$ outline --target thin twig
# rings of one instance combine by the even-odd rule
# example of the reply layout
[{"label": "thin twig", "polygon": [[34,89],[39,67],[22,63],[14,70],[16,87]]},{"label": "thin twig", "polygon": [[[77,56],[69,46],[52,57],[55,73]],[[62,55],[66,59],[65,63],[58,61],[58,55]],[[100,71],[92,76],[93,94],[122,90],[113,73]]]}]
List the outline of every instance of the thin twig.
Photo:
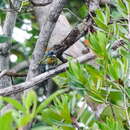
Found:
[{"label": "thin twig", "polygon": [[3,70],[0,74],[0,78],[4,76],[7,72],[7,70]]},{"label": "thin twig", "polygon": [[116,121],[116,117],[113,107],[111,103],[109,103],[109,105],[111,109],[112,114],[115,121]]},{"label": "thin twig", "polygon": [[130,120],[128,112],[127,102],[127,98],[124,92],[123,96],[124,94],[124,104],[126,115],[128,124],[130,127]]},{"label": "thin twig", "polygon": [[5,70],[1,72],[0,75],[0,79],[5,75],[13,77],[26,77],[27,75],[27,73],[17,73]]},{"label": "thin twig", "polygon": [[118,48],[125,45],[126,43],[122,40],[124,39],[118,39],[120,40],[116,40],[113,44],[111,48],[111,49],[116,50],[118,49],[116,48]]},{"label": "thin twig", "polygon": [[18,10],[9,8],[0,8],[1,11],[8,12],[18,12]]}]

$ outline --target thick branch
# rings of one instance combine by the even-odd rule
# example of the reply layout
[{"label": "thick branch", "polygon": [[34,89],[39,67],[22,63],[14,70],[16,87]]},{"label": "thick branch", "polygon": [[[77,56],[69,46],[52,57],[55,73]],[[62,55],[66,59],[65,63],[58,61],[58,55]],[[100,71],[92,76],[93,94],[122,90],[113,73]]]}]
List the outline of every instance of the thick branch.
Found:
[{"label": "thick branch", "polygon": [[[0,96],[8,96],[12,94],[15,94],[19,92],[23,91],[27,89],[32,88],[36,85],[56,75],[60,73],[65,72],[68,67],[68,63],[66,63],[54,69],[39,75],[35,77],[30,80],[26,81],[26,82],[18,84],[18,85],[11,86],[7,88],[3,89],[0,89]],[[78,58],[73,61],[75,62],[80,61],[78,62],[82,63],[86,61],[89,61],[96,58],[96,56],[94,54],[90,53],[87,55],[85,55]]]},{"label": "thick branch", "polygon": [[[13,68],[10,70],[9,71],[5,70],[0,73],[0,78],[5,75],[15,77],[24,77],[28,75],[25,73],[15,73],[18,72],[23,69],[28,67],[29,63],[29,61],[24,61],[18,64]],[[126,43],[121,39],[116,41],[115,41],[112,46],[111,49],[114,51],[118,49],[118,48],[123,46],[123,48]],[[72,34],[72,40],[71,40],[71,36],[67,35],[69,36],[67,37],[66,38],[64,41],[66,43],[66,41],[69,37],[70,41],[71,41],[72,41],[74,36],[73,37],[73,32]],[[60,47],[57,53],[60,53],[61,52]],[[65,46],[69,47],[70,45],[69,43],[68,46],[66,45]],[[86,52],[85,54],[87,54]]]},{"label": "thick branch", "polygon": [[[12,37],[13,28],[14,28],[16,20],[17,14],[17,12],[13,11],[11,12],[7,12],[7,13],[4,24],[3,29],[3,34],[9,37]],[[9,68],[9,52],[8,52],[10,48],[11,44],[8,42],[6,43],[4,43],[0,45],[0,71],[2,71],[6,69],[7,71]],[[10,84],[11,86],[11,82],[10,77],[6,76],[5,76],[1,78],[0,83],[0,88],[9,86]],[[21,4],[20,3],[18,0],[12,0],[12,1],[16,8],[17,7]]]},{"label": "thick branch", "polygon": [[40,32],[39,37],[37,42],[33,53],[31,62],[29,67],[29,71],[28,74],[27,79],[29,79],[37,75],[38,75],[38,64],[39,62],[43,57],[48,44],[49,39],[54,28],[57,20],[66,2],[66,0],[56,0],[55,5],[54,3],[54,7],[52,7],[47,19],[44,22],[42,26],[42,28]]},{"label": "thick branch", "polygon": [[[49,40],[47,48],[52,48],[54,44],[57,45],[57,44],[61,44],[61,42],[70,32],[72,28],[65,16],[64,17],[63,12],[58,19],[58,20]],[[34,8],[35,12],[35,14],[39,23],[40,27],[40,29],[41,29],[43,22],[44,21],[45,21],[50,11],[50,7],[54,6],[55,2],[56,1],[52,0],[55,1],[51,4],[45,7],[36,7]],[[78,41],[75,45],[66,52],[64,53],[70,53],[70,55],[76,57],[82,55],[82,53],[81,53],[84,46]],[[57,88],[55,84],[52,80],[53,79],[49,79],[45,84],[46,84],[47,91],[46,92],[47,95],[55,91],[53,90]],[[69,39],[75,39],[75,38],[74,34],[72,37],[74,37]],[[75,35],[77,36],[76,32]],[[66,60],[63,61],[66,62]],[[81,47],[78,47],[79,46]]]},{"label": "thick branch", "polygon": [[2,75],[5,75],[7,72],[7,70],[3,70],[0,74],[0,78],[4,76]]}]

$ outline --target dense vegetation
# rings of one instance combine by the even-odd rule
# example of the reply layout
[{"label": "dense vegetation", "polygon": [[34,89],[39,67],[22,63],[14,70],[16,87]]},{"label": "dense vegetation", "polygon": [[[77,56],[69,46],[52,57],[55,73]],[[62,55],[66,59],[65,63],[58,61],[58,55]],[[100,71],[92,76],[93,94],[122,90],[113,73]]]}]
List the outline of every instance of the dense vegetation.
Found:
[{"label": "dense vegetation", "polygon": [[[10,97],[0,96],[0,111],[9,103],[14,107],[0,116],[0,130],[8,130],[21,129],[31,123],[32,130],[77,130],[75,129],[84,130],[124,130],[130,129],[130,67],[130,4],[129,0],[117,0],[110,2],[113,4],[104,4],[99,8],[94,11],[92,16],[93,22],[93,31],[89,30],[87,34],[85,34],[84,39],[81,44],[91,49],[92,53],[96,55],[96,59],[92,59],[94,63],[86,62],[82,64],[78,62],[74,62],[72,57],[68,58],[69,69],[66,72],[56,75],[53,79],[59,87],[58,90],[43,100],[41,101],[34,90],[29,91],[27,95],[22,96],[20,101]],[[18,58],[16,62],[11,62],[11,68],[19,63],[31,58],[32,53],[39,33],[39,27],[32,11],[27,12],[29,5],[25,2],[18,16],[15,27],[22,29],[22,25],[29,24],[25,21],[31,21],[31,30],[26,30],[27,33],[32,35],[28,40],[27,38],[23,44],[13,39],[12,40],[12,48],[10,51],[10,55],[14,54]],[[82,1],[74,0],[70,0],[63,11],[71,25],[75,26],[83,20],[89,13],[89,7]],[[2,27],[6,15],[6,11],[1,11],[0,15],[1,25]],[[17,84],[25,81],[25,78],[13,78],[13,84]],[[4,35],[0,35],[0,44],[10,39]],[[6,7],[7,1],[1,1],[0,6],[1,10]],[[20,72],[27,72],[29,68],[26,68]]]}]

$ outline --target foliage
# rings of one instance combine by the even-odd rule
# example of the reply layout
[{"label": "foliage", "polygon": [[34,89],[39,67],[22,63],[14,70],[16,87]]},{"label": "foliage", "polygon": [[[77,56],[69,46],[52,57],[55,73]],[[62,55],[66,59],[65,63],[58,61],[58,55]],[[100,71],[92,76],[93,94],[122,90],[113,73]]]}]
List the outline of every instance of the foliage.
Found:
[{"label": "foliage", "polygon": [[[39,98],[34,91],[30,91],[27,95],[22,96],[21,101],[19,101],[10,97],[0,97],[0,109],[4,108],[5,104],[8,103],[14,107],[12,109],[0,116],[0,130],[12,130],[22,128],[28,124],[32,123],[32,130],[73,130],[77,129],[100,130],[119,130],[130,129],[130,84],[129,80],[130,57],[129,50],[130,50],[128,23],[127,18],[129,14],[130,10],[130,2],[127,0],[117,0],[113,2],[115,6],[112,8],[108,5],[103,6],[95,11],[95,15],[91,16],[94,22],[94,32],[89,33],[85,36],[85,40],[88,40],[87,45],[96,56],[97,57],[93,64],[90,62],[82,64],[76,62],[69,61],[69,69],[64,73],[58,75],[54,79],[59,86],[59,90],[58,90],[50,96],[39,102]],[[16,27],[22,30],[24,25],[28,24],[27,21],[31,21],[31,30],[25,30],[26,33],[30,34],[30,38],[26,40],[22,43],[13,39],[12,42],[12,47],[11,54],[15,54],[19,59],[14,63],[10,63],[12,67],[31,56],[36,42],[39,30],[37,25],[35,16],[25,12],[23,13],[19,13],[18,18],[16,22]],[[72,25],[76,24],[85,17],[88,12],[88,7],[86,7],[83,1],[70,0],[64,10],[64,12],[67,17]],[[114,50],[112,49],[113,45],[119,40],[122,40],[126,43],[122,46],[118,47]],[[0,35],[0,44],[1,44],[10,40],[10,38],[4,35]],[[8,2],[3,0],[0,4],[0,8],[4,8]],[[1,26],[3,22],[5,17],[4,11],[0,16]],[[18,83],[24,79],[21,78],[14,81]],[[23,5],[22,9],[26,9],[24,5]],[[78,11],[77,8],[81,8]]]},{"label": "foliage", "polygon": [[[64,90],[60,90],[53,94],[42,103],[39,106],[38,103],[36,93],[33,91],[31,91],[22,97],[22,104],[15,99],[13,99],[9,97],[0,97],[0,100],[3,101],[4,101],[10,104],[15,108],[11,110],[7,113],[3,114],[4,115],[0,118],[0,122],[2,122],[8,118],[10,118],[6,121],[9,122],[10,126],[13,126],[13,122],[15,122],[15,127],[8,127],[4,130],[9,130],[10,130],[10,128],[14,129],[15,128],[20,128],[27,125],[29,123],[40,113],[42,113],[42,112],[52,101],[55,97],[67,91],[67,89],[62,89]],[[3,124],[3,128],[2,126],[0,126],[4,129],[5,126]]]},{"label": "foliage", "polygon": [[3,43],[8,41],[10,39],[6,36],[2,35],[0,35],[0,43]]}]

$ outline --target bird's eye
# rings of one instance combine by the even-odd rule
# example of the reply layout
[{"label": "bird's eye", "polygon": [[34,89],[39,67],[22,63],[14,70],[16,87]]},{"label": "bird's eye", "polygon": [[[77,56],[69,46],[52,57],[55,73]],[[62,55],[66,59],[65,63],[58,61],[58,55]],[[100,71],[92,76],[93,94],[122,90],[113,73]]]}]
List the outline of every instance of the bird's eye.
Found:
[{"label": "bird's eye", "polygon": [[54,54],[54,52],[51,52],[51,54]]},{"label": "bird's eye", "polygon": [[55,53],[52,51],[51,50],[50,55],[53,55]]}]

